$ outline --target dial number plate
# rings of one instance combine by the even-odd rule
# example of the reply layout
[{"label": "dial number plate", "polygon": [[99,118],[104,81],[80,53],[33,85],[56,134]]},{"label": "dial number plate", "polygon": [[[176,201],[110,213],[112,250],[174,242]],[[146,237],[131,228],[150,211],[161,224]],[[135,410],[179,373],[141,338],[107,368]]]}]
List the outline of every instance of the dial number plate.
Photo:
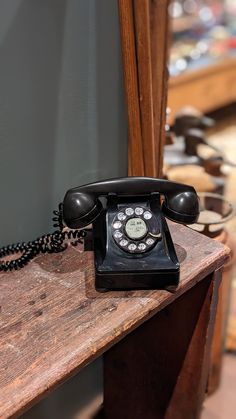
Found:
[{"label": "dial number plate", "polygon": [[[134,254],[135,253],[143,253],[149,250],[154,247],[157,241],[161,239],[160,230],[159,232],[158,222],[154,214],[146,207],[137,206],[135,207],[130,207],[122,208],[117,214],[113,220],[112,225],[112,236],[116,243],[123,251]],[[152,228],[150,223],[154,223],[155,227],[155,237],[151,232]]]},{"label": "dial number plate", "polygon": [[147,233],[147,226],[145,222],[141,218],[135,217],[136,218],[131,218],[126,222],[125,227],[125,231],[128,237],[131,239],[135,240],[143,238]]}]

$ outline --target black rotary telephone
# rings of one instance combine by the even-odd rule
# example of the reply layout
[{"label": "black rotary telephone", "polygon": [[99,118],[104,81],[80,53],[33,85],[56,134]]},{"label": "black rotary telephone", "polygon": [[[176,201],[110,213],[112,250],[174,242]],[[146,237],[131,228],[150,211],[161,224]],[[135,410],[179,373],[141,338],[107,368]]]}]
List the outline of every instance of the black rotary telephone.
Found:
[{"label": "black rotary telephone", "polygon": [[[159,289],[171,285],[177,285],[179,278],[179,264],[164,215],[177,223],[190,224],[196,222],[199,214],[199,205],[197,195],[193,187],[160,179],[141,177],[129,177],[102,181],[85,185],[69,190],[66,194],[63,204],[63,218],[66,225],[73,229],[83,228],[93,223],[93,235],[95,266],[95,285],[98,290],[155,289]],[[106,204],[102,203],[99,197],[106,197]],[[161,194],[165,199],[161,204]]]},{"label": "black rotary telephone", "polygon": [[[81,186],[70,190],[66,193],[63,204],[59,204],[59,210],[54,212],[54,225],[58,229],[52,234],[47,234],[31,242],[7,246],[0,249],[0,259],[11,254],[20,253],[20,257],[14,260],[4,261],[0,260],[0,271],[7,271],[22,268],[39,253],[53,253],[65,250],[69,240],[73,246],[81,243],[82,239],[87,240],[85,227],[93,223],[93,244],[95,264],[95,285],[98,290],[157,289],[165,288],[170,285],[177,285],[179,278],[179,264],[171,237],[164,216],[179,223],[188,224],[196,222],[199,214],[199,205],[197,195],[193,187],[160,179],[143,177],[128,177],[106,180]],[[72,229],[63,231],[65,225]],[[160,200],[164,195],[164,202]]]}]

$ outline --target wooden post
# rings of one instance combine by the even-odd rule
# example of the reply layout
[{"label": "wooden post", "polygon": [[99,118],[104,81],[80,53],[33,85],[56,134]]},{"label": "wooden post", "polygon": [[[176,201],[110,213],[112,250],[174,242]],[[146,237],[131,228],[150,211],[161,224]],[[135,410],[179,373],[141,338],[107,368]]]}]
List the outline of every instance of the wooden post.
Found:
[{"label": "wooden post", "polygon": [[120,25],[121,44],[122,52],[125,90],[127,107],[128,119],[128,126],[129,136],[128,151],[129,175],[137,175],[144,176],[144,170],[143,149],[141,133],[140,111],[139,104],[138,79],[137,70],[135,36],[135,31],[133,11],[133,4],[132,0],[118,0],[119,7]]},{"label": "wooden post", "polygon": [[127,106],[129,133],[129,175],[161,177],[162,165],[163,149],[165,138],[165,122],[167,87],[167,64],[168,18],[167,9],[169,0],[118,0],[119,7],[121,43],[124,73],[124,80]]},{"label": "wooden post", "polygon": [[163,153],[166,137],[165,129],[167,100],[168,84],[168,68],[167,68],[170,37],[169,33],[168,0],[154,0],[150,2],[150,14],[151,36],[152,64],[152,78],[153,100],[154,137],[155,139],[155,150],[157,173],[158,177],[162,177]]}]

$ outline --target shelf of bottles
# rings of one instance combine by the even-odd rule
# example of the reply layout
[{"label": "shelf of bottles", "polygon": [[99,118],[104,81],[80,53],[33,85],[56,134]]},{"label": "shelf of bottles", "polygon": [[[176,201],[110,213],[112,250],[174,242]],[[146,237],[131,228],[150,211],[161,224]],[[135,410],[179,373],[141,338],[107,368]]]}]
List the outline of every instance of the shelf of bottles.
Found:
[{"label": "shelf of bottles", "polygon": [[196,70],[219,62],[229,57],[236,57],[236,0],[172,0],[169,7],[169,13],[171,18],[172,34],[172,39],[170,51],[169,68],[170,76],[176,76],[190,70]]}]

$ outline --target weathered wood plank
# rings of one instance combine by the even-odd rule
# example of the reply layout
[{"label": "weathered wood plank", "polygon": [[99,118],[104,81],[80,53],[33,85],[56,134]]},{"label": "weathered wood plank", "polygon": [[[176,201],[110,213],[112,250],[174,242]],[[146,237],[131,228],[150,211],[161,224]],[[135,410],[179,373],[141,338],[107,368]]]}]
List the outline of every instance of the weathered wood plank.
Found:
[{"label": "weathered wood plank", "polygon": [[128,419],[132,417],[136,419],[180,419],[184,418],[193,419],[199,418],[206,390],[209,367],[210,344],[212,338],[217,299],[217,290],[220,280],[220,275],[217,279],[213,274],[207,277],[171,304],[166,307],[105,353],[104,360],[104,417],[115,419]]},{"label": "weathered wood plank", "polygon": [[0,275],[0,417],[5,418],[25,410],[58,385],[101,354],[146,320],[169,304],[224,263],[229,253],[227,248],[181,225],[170,223],[171,231],[181,263],[181,282],[175,293],[164,291],[140,291],[97,293],[94,287],[93,252],[83,252],[78,248],[69,248],[66,252],[55,255],[40,256],[24,269],[16,272]]}]

